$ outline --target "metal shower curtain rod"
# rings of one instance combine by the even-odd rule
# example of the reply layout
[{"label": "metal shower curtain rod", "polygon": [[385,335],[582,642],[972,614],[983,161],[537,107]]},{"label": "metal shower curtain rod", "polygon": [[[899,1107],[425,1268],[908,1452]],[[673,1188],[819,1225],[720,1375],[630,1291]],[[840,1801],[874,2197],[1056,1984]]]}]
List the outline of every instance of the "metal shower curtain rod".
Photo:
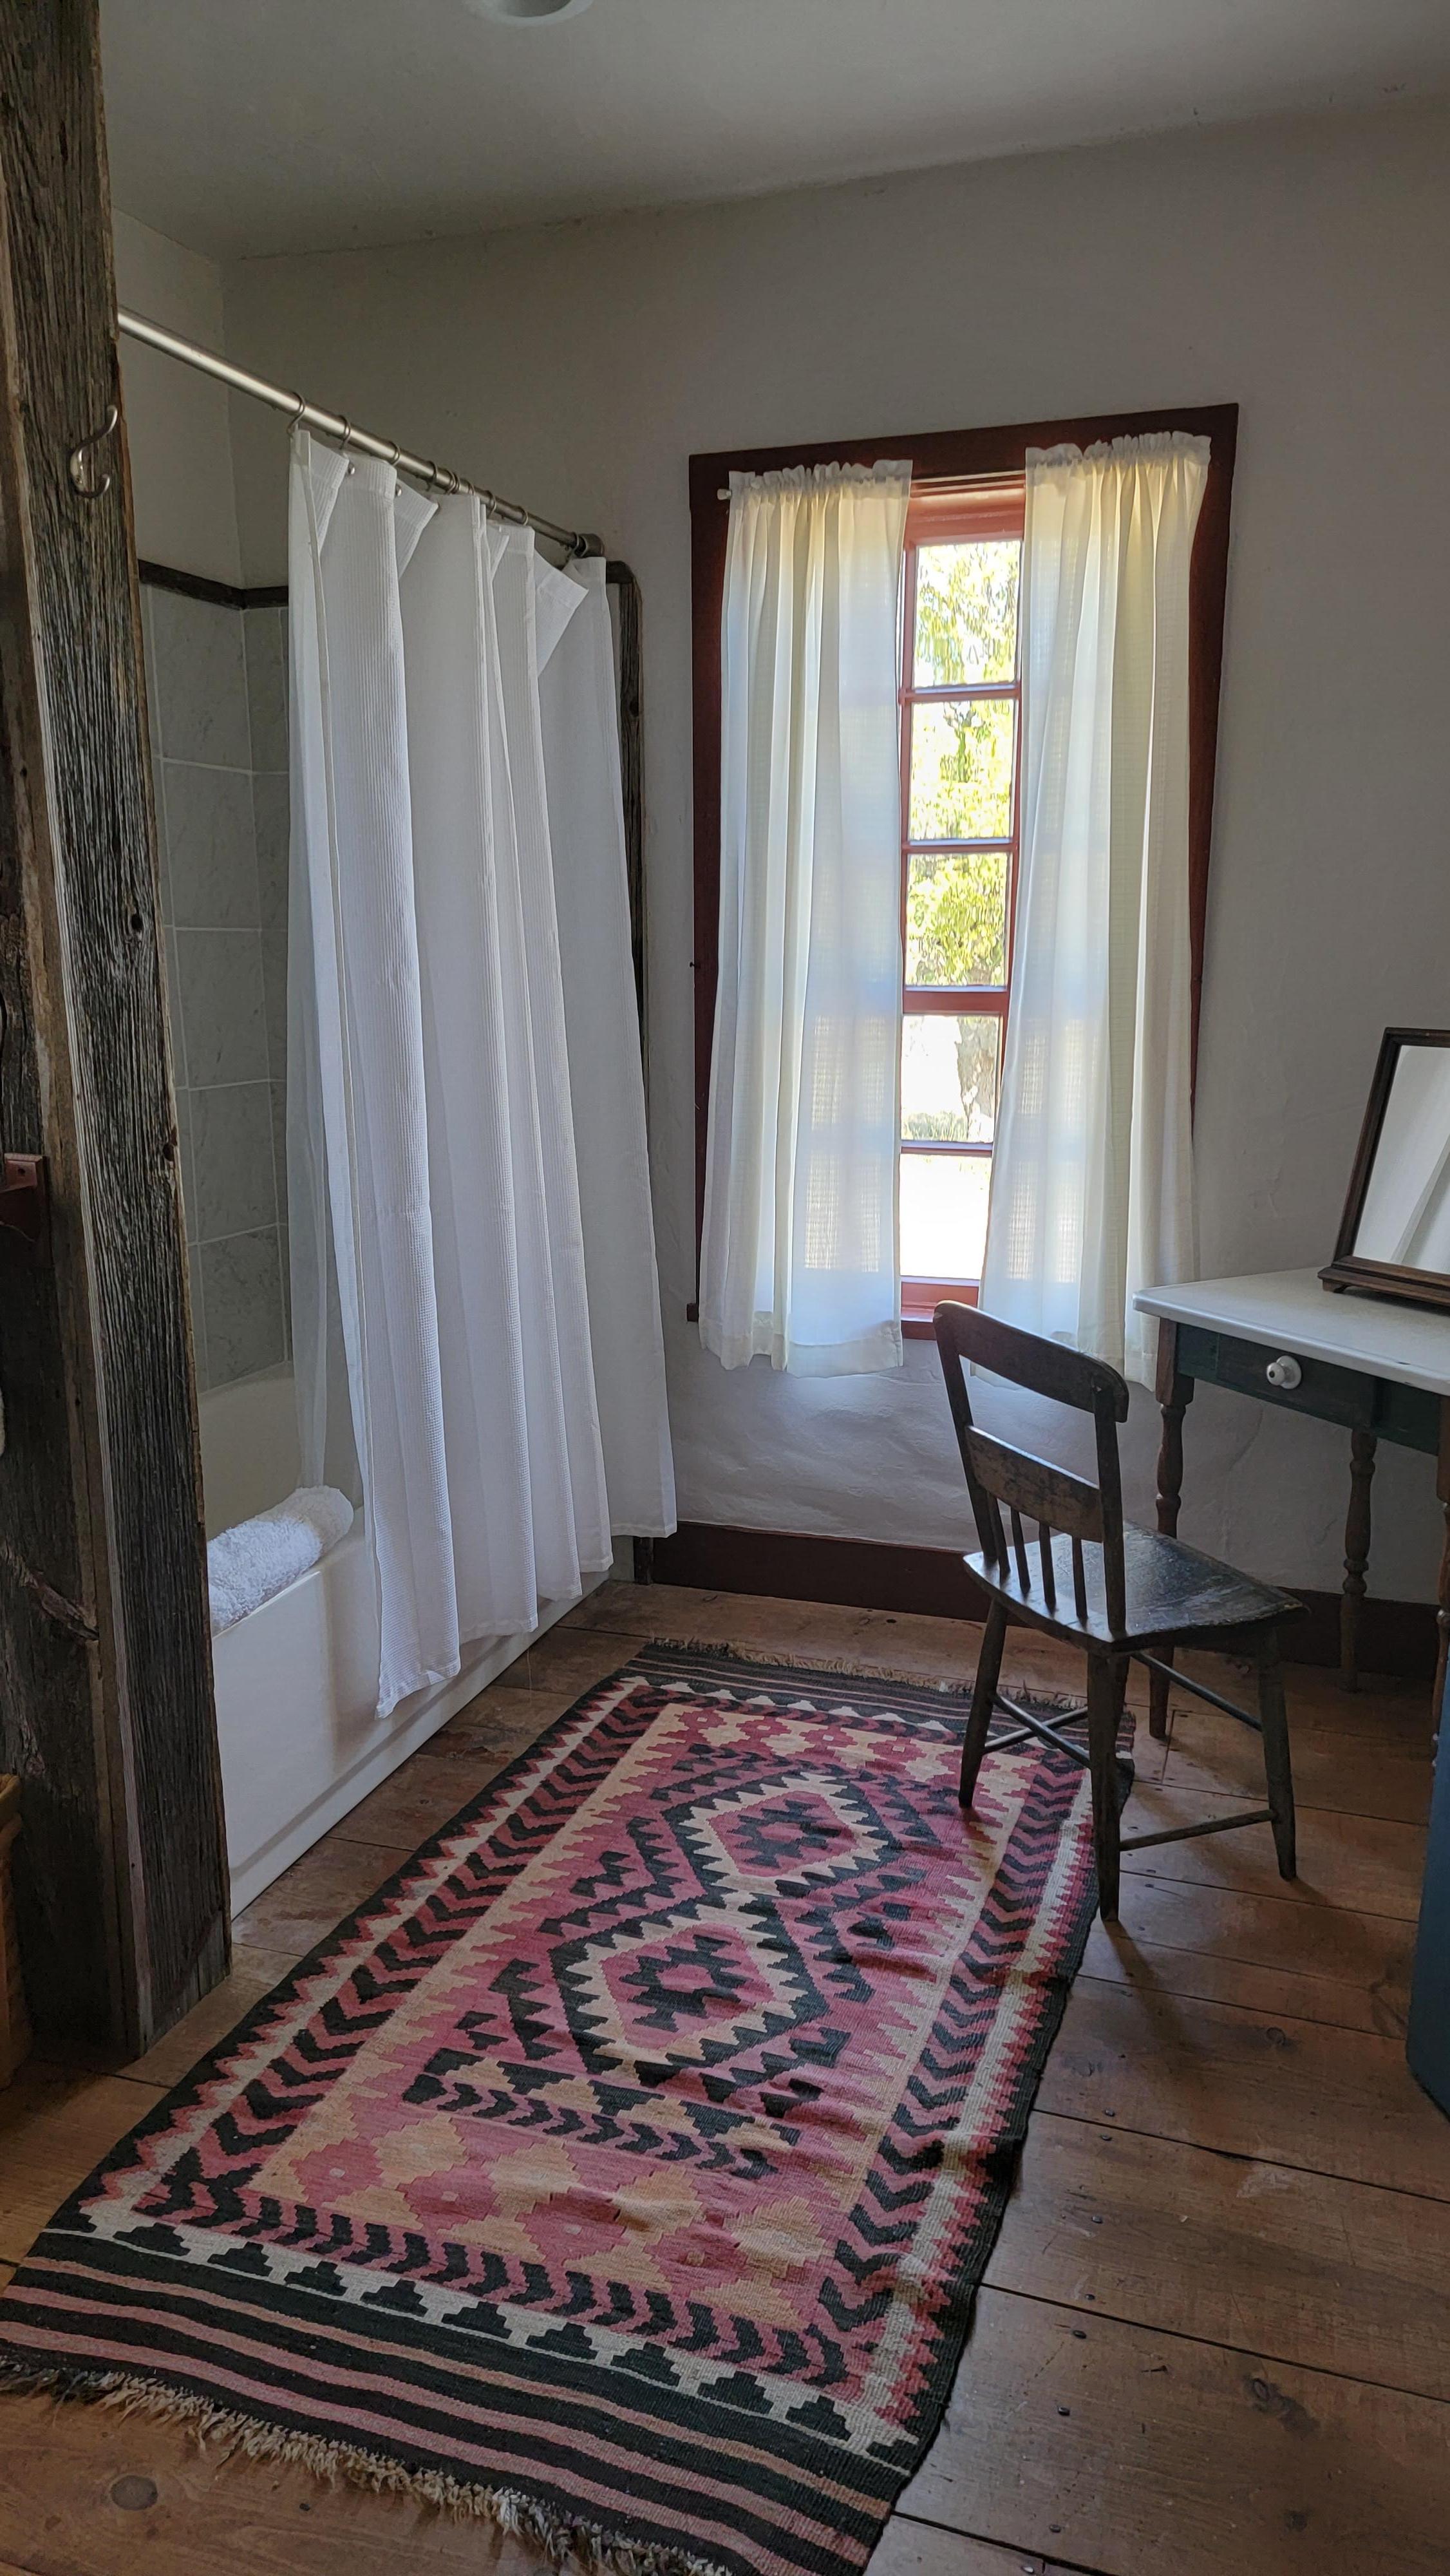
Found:
[{"label": "metal shower curtain rod", "polygon": [[292,426],[302,424],[340,442],[345,448],[377,457],[412,477],[449,493],[465,493],[480,498],[491,513],[515,525],[526,525],[577,557],[604,553],[598,537],[574,532],[468,481],[453,470],[417,456],[352,424],[347,418],[317,407],[296,393],[268,383],[207,350],[123,308],[117,318],[122,333],[156,349],[289,416]]}]

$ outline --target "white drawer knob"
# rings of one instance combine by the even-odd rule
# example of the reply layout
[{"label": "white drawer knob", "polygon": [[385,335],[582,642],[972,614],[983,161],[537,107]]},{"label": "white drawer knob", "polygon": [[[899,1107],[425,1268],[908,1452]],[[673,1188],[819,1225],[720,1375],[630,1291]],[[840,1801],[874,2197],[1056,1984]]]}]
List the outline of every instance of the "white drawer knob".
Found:
[{"label": "white drawer knob", "polygon": [[1266,1376],[1269,1383],[1278,1389],[1291,1390],[1297,1388],[1302,1382],[1302,1368],[1297,1359],[1290,1355],[1280,1355],[1267,1365]]}]

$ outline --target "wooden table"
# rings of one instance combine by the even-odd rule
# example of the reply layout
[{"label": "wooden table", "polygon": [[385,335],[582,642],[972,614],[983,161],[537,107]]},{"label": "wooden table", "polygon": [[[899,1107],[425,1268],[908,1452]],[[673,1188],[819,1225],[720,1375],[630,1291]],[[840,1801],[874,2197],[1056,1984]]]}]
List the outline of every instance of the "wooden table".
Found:
[{"label": "wooden table", "polygon": [[[1315,1269],[1305,1269],[1149,1289],[1134,1300],[1139,1309],[1160,1318],[1156,1392],[1163,1412],[1157,1479],[1158,1529],[1176,1534],[1183,1472],[1183,1417],[1196,1382],[1214,1383],[1280,1408],[1342,1425],[1350,1434],[1350,1484],[1341,1615],[1341,1670],[1347,1688],[1358,1686],[1360,1606],[1365,1596],[1371,1525],[1370,1490],[1379,1439],[1426,1453],[1437,1460],[1437,1492],[1447,1515],[1438,1586],[1439,1647],[1434,1706],[1443,1703],[1450,1629],[1450,1316],[1325,1289]],[[1166,1727],[1167,1683],[1152,1676],[1151,1730],[1160,1736]]]}]

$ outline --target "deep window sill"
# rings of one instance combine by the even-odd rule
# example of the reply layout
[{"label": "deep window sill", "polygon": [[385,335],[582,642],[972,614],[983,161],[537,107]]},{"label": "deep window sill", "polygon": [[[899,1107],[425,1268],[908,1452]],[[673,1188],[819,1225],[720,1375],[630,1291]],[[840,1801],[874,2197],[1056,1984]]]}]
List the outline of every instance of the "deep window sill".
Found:
[{"label": "deep window sill", "polygon": [[[979,1292],[977,1282],[945,1282],[933,1287],[928,1296],[913,1297],[909,1294],[903,1298],[901,1320],[904,1339],[934,1339],[933,1315],[936,1304],[948,1298],[972,1306],[977,1305]],[[698,1304],[692,1300],[685,1309],[686,1321],[694,1323],[699,1321]],[[919,1283],[907,1283],[909,1290]]]},{"label": "deep window sill", "polygon": [[933,1315],[937,1303],[949,1301],[975,1306],[979,1297],[979,1284],[975,1281],[929,1281],[904,1280],[901,1317],[903,1339],[934,1339]]}]

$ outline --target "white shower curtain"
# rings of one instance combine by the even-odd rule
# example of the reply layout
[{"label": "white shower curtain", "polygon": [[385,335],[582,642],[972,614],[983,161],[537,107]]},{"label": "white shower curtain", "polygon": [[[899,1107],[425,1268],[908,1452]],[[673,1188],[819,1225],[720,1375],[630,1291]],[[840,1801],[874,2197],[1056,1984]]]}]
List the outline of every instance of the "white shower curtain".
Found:
[{"label": "white shower curtain", "polygon": [[[566,575],[539,564],[540,700],[596,1387],[612,1527],[639,1535],[666,1536],[677,1524],[668,1419],[660,1397],[664,1368],[640,1046],[629,922],[613,639],[603,562],[595,558]],[[558,593],[576,593],[582,583],[585,596],[560,626]]]},{"label": "white shower curtain", "polygon": [[1022,853],[1012,989],[981,1300],[989,1312],[1152,1380],[1157,1325],[1133,1309],[1137,1289],[1196,1275],[1196,1231],[1190,1108],[1191,975],[1188,896],[1188,602],[1192,545],[1209,466],[1207,439],[1165,432],[1093,448],[1029,451],[1022,587],[1024,745]]},{"label": "white shower curtain", "polygon": [[[423,502],[384,464],[342,456],[294,435],[290,559],[293,775],[288,1144],[295,1352],[305,1481],[320,1481],[337,1452],[344,1387],[377,1579],[381,1637],[379,1710],[458,1671],[464,1643],[533,1629],[541,1603],[570,1599],[612,1556],[586,1286],[537,680],[540,590],[551,635],[584,599],[541,583],[531,532],[497,529],[470,495]],[[662,1375],[648,1389],[662,1416]]]}]

